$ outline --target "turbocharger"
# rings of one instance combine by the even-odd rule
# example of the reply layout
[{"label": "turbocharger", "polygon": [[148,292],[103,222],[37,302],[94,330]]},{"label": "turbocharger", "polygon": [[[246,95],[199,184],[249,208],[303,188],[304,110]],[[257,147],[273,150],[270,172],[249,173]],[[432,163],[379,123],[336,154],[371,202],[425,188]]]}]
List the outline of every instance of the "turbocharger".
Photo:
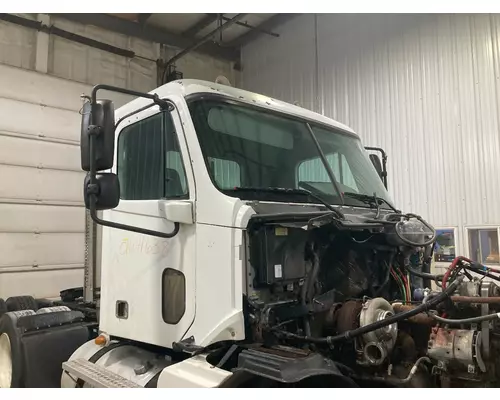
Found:
[{"label": "turbocharger", "polygon": [[[397,337],[397,322],[385,327],[366,333],[361,337],[362,341],[362,359],[361,364],[365,364],[375,366],[381,365],[390,354],[394,347]],[[389,302],[383,298],[375,298],[366,301],[363,305],[360,314],[360,327],[366,326],[393,316],[394,312],[393,308]]]}]

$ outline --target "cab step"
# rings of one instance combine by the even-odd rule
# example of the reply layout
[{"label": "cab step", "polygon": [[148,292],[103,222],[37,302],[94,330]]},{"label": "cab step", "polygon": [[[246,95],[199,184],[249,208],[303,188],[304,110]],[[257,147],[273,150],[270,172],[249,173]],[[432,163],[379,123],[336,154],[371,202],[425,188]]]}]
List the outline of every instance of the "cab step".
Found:
[{"label": "cab step", "polygon": [[66,373],[70,374],[74,377],[83,381],[95,388],[141,388],[143,387],[112,372],[85,359],[76,359],[62,363],[62,368]]}]

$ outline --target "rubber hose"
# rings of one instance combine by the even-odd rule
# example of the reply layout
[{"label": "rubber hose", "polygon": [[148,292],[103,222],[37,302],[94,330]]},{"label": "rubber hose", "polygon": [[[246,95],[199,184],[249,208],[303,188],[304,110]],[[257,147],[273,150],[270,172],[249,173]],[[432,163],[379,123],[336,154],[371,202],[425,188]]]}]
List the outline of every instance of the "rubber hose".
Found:
[{"label": "rubber hose", "polygon": [[475,267],[469,266],[464,266],[463,268],[472,272],[475,273],[485,276],[497,281],[500,281],[500,278],[497,276],[489,273],[481,269]]},{"label": "rubber hose", "polygon": [[436,280],[437,279],[442,279],[444,275],[436,275],[424,272],[421,272],[412,268],[408,266],[406,266],[406,268],[410,274],[426,279]]},{"label": "rubber hose", "polygon": [[427,312],[434,306],[445,300],[449,295],[455,291],[456,287],[460,284],[463,279],[463,276],[459,276],[456,280],[451,283],[445,290],[436,296],[412,310],[398,314],[392,316],[383,320],[352,330],[343,333],[335,336],[321,337],[300,336],[286,331],[279,331],[277,332],[294,339],[313,343],[322,344],[333,345],[333,343],[340,341],[348,340],[364,334],[387,326],[402,320],[407,319],[422,312]]},{"label": "rubber hose", "polygon": [[[422,272],[425,273],[429,273],[430,275],[431,270],[431,266],[434,253],[434,244],[427,247],[430,250],[428,255],[426,252],[424,252],[424,259],[422,263]],[[431,287],[432,281],[432,279],[428,279],[424,278],[424,287]]]},{"label": "rubber hose", "polygon": [[379,296],[382,291],[384,290],[388,283],[390,279],[390,273],[393,257],[394,259],[394,255],[391,255],[391,257],[390,261],[388,265],[386,263],[387,271],[386,276],[383,283],[377,290],[375,293],[374,297],[375,297]]},{"label": "rubber hose", "polygon": [[468,318],[462,319],[449,319],[440,317],[429,311],[428,315],[432,318],[439,322],[447,324],[468,324],[479,323],[484,321],[488,321],[496,319],[500,319],[500,313],[490,314],[482,316]]},{"label": "rubber hose", "polygon": [[473,261],[467,258],[462,256],[458,256],[451,263],[443,277],[442,282],[442,290],[446,289],[447,281],[449,278],[453,270],[457,267],[458,263],[464,261],[472,265]]},{"label": "rubber hose", "polygon": [[488,304],[500,304],[500,297],[482,297],[460,296],[451,296],[450,298],[452,302],[459,303],[467,303]]}]

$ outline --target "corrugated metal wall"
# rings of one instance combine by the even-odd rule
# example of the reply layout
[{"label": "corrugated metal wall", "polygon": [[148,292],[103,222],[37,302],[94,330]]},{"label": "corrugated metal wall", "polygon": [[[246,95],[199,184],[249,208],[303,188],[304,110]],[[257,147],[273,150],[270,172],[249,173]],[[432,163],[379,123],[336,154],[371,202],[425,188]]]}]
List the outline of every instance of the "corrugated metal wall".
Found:
[{"label": "corrugated metal wall", "polygon": [[242,84],[244,88],[291,102],[298,102],[304,107],[315,110],[350,126],[359,133],[366,145],[377,145],[386,149],[389,156],[389,190],[400,208],[420,213],[437,227],[456,227],[458,234],[458,252],[465,250],[465,226],[500,225],[500,106],[500,15],[374,15],[308,14],[297,18],[281,28],[281,38],[263,38],[243,49],[243,65]]}]

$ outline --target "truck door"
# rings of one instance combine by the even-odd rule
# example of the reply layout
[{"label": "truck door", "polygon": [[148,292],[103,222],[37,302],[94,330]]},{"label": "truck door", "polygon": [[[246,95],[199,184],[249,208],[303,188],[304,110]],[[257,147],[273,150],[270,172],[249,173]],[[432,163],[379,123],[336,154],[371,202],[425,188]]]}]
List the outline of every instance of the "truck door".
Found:
[{"label": "truck door", "polygon": [[[195,307],[194,285],[195,275],[195,223],[188,221],[180,224],[179,232],[173,238],[165,239],[117,229],[103,228],[101,299],[101,329],[111,335],[171,348],[173,342],[181,340],[194,319]],[[177,110],[161,111],[155,106],[132,116],[118,125],[116,131],[116,158],[113,170],[120,179],[120,202],[118,207],[104,213],[104,218],[112,221],[167,233],[174,231],[174,223],[167,217],[177,210],[192,212],[195,196],[194,179]]]}]

